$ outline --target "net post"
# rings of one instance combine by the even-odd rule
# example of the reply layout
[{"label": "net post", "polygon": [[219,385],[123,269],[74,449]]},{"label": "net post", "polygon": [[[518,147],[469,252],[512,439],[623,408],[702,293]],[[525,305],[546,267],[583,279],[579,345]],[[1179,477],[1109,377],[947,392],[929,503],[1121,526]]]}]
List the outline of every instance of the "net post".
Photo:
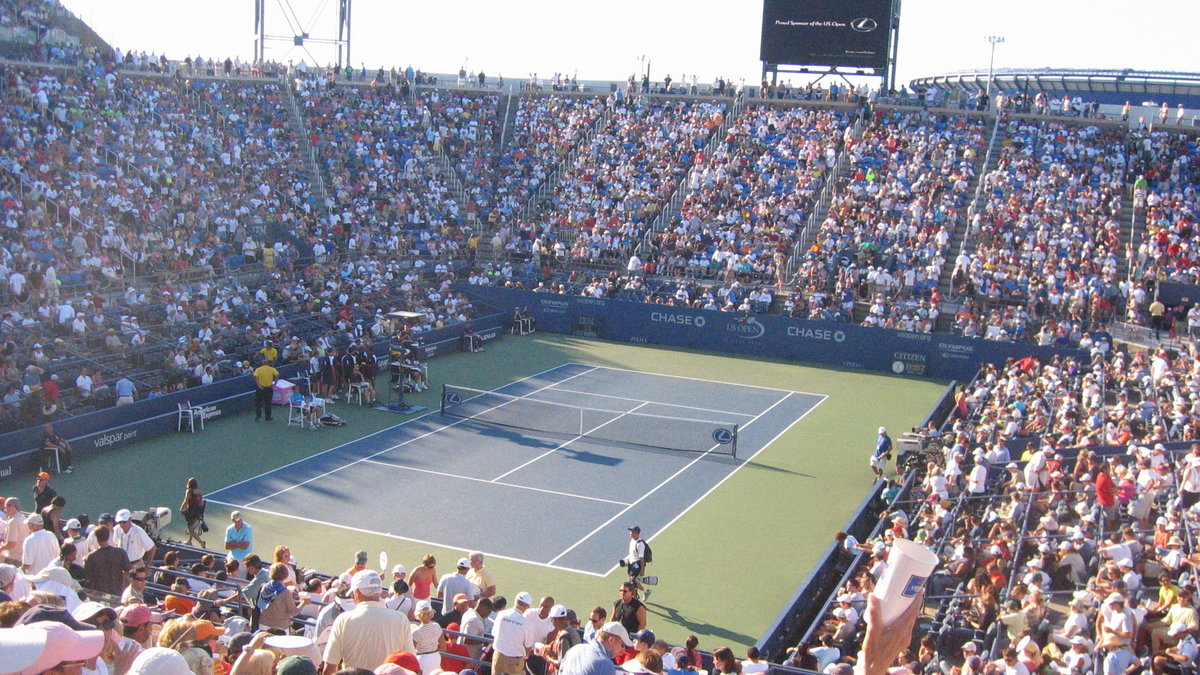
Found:
[{"label": "net post", "polygon": [[446,412],[446,387],[448,386],[444,382],[441,387],[441,395],[439,401],[439,408],[440,414],[444,416]]},{"label": "net post", "polygon": [[739,433],[739,425],[735,423],[733,426],[733,438],[732,442],[731,451],[732,456],[736,459],[737,457],[737,444]]}]

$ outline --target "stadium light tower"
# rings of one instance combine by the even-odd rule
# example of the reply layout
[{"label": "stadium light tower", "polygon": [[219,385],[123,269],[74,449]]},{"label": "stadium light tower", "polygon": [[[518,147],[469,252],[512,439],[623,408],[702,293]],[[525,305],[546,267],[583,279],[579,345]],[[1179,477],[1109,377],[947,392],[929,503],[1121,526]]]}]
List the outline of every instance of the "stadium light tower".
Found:
[{"label": "stadium light tower", "polygon": [[994,72],[994,61],[996,45],[1005,42],[1005,37],[994,35],[989,35],[984,38],[991,46],[991,51],[989,63],[989,71],[986,91],[989,101],[991,98],[991,92],[993,84]]}]

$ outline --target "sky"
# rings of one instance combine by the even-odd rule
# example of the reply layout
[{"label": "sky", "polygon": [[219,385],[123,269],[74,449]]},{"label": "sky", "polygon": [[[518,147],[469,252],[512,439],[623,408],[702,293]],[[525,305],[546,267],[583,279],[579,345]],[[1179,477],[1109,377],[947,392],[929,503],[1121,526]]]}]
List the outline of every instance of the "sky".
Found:
[{"label": "sky", "polygon": [[[573,0],[446,0],[439,2],[400,0],[353,0],[351,62],[356,66],[413,66],[429,72],[456,72],[460,66],[507,78],[564,73],[588,80],[624,79],[648,63],[652,79],[697,74],[705,83],[718,76],[755,83],[762,76],[759,58],[762,0],[604,0],[592,4]],[[1196,45],[1193,28],[1200,23],[1200,3],[1195,0],[1007,0],[999,3],[968,0],[902,0],[897,78],[901,84],[922,76],[988,67],[990,51],[987,34],[1006,38],[995,50],[995,67],[1122,68],[1200,72],[1200,49]],[[253,0],[205,0],[196,4],[173,0],[61,0],[114,47],[167,54],[172,59],[187,56],[252,58],[254,37]],[[314,38],[336,38],[337,0],[267,0],[267,34],[289,37],[300,27]],[[309,42],[307,50],[294,47],[289,40],[268,41],[268,59],[326,64],[337,60],[332,47]]]}]

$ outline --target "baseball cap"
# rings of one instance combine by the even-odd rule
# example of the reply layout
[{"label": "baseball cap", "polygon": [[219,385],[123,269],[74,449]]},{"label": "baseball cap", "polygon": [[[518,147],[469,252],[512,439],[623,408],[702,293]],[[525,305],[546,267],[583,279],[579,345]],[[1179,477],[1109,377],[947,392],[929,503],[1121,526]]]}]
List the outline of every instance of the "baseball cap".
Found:
[{"label": "baseball cap", "polygon": [[457,593],[453,598],[451,602],[456,604],[461,601],[469,601],[470,598],[465,594],[463,593]]},{"label": "baseball cap", "polygon": [[1087,638],[1081,635],[1077,635],[1070,639],[1072,645],[1088,646],[1089,642]]},{"label": "baseball cap", "polygon": [[433,608],[432,603],[429,599],[425,599],[418,602],[415,608],[415,612],[419,613],[426,610],[432,610]]},{"label": "baseball cap", "polygon": [[131,512],[127,509],[122,509],[117,511],[115,515],[115,521],[119,523],[122,522],[127,522],[131,520]]},{"label": "baseball cap", "polygon": [[214,637],[218,637],[224,634],[225,628],[214,625],[211,621],[204,619],[194,621],[193,625],[195,629],[198,641],[206,640]]},{"label": "baseball cap", "polygon": [[532,596],[527,592],[519,592],[515,597],[515,603],[519,605],[524,604],[522,605],[531,606],[532,604]]},{"label": "baseball cap", "polygon": [[82,525],[78,519],[72,518],[67,521],[66,525],[66,529],[81,529]]},{"label": "baseball cap", "polygon": [[640,526],[636,526],[629,527],[626,529],[630,532],[636,532],[640,533],[641,530]]},{"label": "baseball cap", "polygon": [[12,583],[16,576],[18,570],[14,565],[0,563],[0,587],[5,587]]},{"label": "baseball cap", "polygon": [[98,630],[74,630],[60,623],[49,621],[43,621],[21,626],[10,630],[0,631],[0,647],[4,647],[5,659],[4,668],[13,672],[42,673],[64,662],[86,660],[98,656],[105,643],[105,634]]},{"label": "baseball cap", "polygon": [[378,573],[371,570],[361,570],[352,576],[350,585],[351,591],[361,591],[368,592],[373,591],[377,592],[381,590],[383,585],[382,580]]},{"label": "baseball cap", "polygon": [[400,650],[390,653],[383,662],[397,665],[413,673],[417,673],[421,672],[421,666],[416,656],[410,652]]},{"label": "baseball cap", "polygon": [[42,516],[38,513],[34,513],[27,517],[26,521],[27,525],[31,525],[44,526],[44,520]]},{"label": "baseball cap", "polygon": [[1170,626],[1168,630],[1168,635],[1172,637],[1178,636],[1188,631],[1187,625],[1183,623],[1175,623]]},{"label": "baseball cap", "polygon": [[886,427],[882,426],[881,425],[878,429],[878,433],[881,434],[886,433]]},{"label": "baseball cap", "polygon": [[1105,600],[1105,604],[1113,604],[1118,602],[1123,603],[1125,602],[1125,597],[1119,593],[1114,592],[1107,596]]},{"label": "baseball cap", "polygon": [[218,640],[225,644],[229,645],[233,644],[233,639],[240,635],[248,633],[251,622],[240,616],[230,616],[223,621],[222,625],[225,630],[225,634]]},{"label": "baseball cap", "polygon": [[276,668],[277,675],[317,675],[317,669],[312,659],[306,656],[292,655],[280,661]]},{"label": "baseball cap", "polygon": [[470,567],[470,562],[468,558],[460,558],[457,562],[457,569],[465,569]]},{"label": "baseball cap", "polygon": [[975,654],[978,650],[978,645],[973,642],[967,642],[962,645],[962,650],[970,652]]},{"label": "baseball cap", "polygon": [[559,618],[567,618],[567,609],[562,604],[556,604],[550,609],[548,618],[552,619]]},{"label": "baseball cap", "polygon": [[630,636],[634,640],[641,641],[651,645],[657,640],[655,635],[650,629],[644,629],[641,631],[637,632]]},{"label": "baseball cap", "polygon": [[405,566],[402,564],[396,564],[392,570],[392,575],[401,574],[406,574],[407,571]]},{"label": "baseball cap", "polygon": [[113,608],[94,601],[87,601],[79,604],[71,613],[74,618],[80,621],[86,621],[95,617],[100,614],[108,614],[110,619],[117,619],[117,611]]},{"label": "baseball cap", "polygon": [[181,653],[175,650],[163,647],[154,647],[142,651],[134,660],[127,675],[191,675],[191,671],[185,658]]},{"label": "baseball cap", "polygon": [[242,520],[242,515],[239,510],[235,510],[230,513],[230,521]]},{"label": "baseball cap", "polygon": [[161,623],[164,615],[153,612],[145,605],[141,604],[132,604],[124,607],[120,612],[119,618],[124,625],[128,627],[135,627],[140,626],[148,622],[153,623]]},{"label": "baseball cap", "polygon": [[65,607],[52,607],[40,605],[29,608],[17,621],[17,625],[29,625],[44,622],[53,622],[62,624],[75,631],[88,631],[96,628],[77,620]]},{"label": "baseball cap", "polygon": [[609,622],[604,624],[599,631],[612,635],[617,636],[626,647],[633,647],[634,644],[624,626],[617,622]]},{"label": "baseball cap", "polygon": [[50,480],[51,476],[48,472],[43,471],[38,473],[36,477],[43,480]]}]

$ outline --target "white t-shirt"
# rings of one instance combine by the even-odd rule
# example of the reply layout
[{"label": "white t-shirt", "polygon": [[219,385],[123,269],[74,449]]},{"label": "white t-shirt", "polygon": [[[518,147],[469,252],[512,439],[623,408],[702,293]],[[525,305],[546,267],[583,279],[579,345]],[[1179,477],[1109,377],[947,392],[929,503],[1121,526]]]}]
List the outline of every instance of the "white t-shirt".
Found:
[{"label": "white t-shirt", "polygon": [[513,607],[499,613],[494,624],[494,640],[493,644],[495,651],[505,656],[517,658],[523,658],[526,654],[526,650],[532,647],[535,641],[529,620]]},{"label": "white t-shirt", "polygon": [[986,485],[987,469],[980,464],[976,464],[971,470],[968,480],[969,486],[969,491],[974,494],[980,494],[985,491]]}]

